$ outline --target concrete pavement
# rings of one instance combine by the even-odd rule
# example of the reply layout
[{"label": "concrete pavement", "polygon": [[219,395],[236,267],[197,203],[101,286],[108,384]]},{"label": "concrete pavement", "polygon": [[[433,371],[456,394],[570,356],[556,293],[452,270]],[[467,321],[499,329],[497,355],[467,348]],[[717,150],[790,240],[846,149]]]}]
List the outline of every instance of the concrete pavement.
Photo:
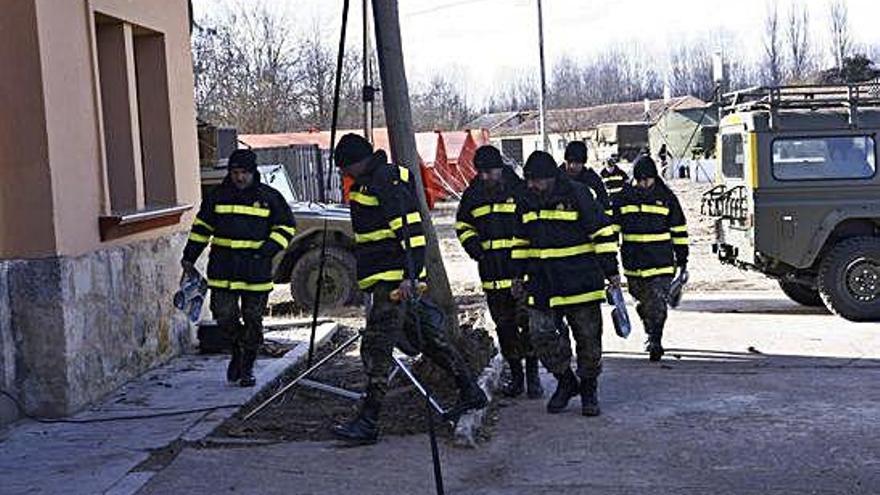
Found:
[{"label": "concrete pavement", "polygon": [[[665,342],[670,352],[661,364],[649,363],[641,351],[643,335],[639,327],[627,341],[605,331],[605,369],[599,390],[603,414],[600,418],[581,418],[577,399],[566,413],[556,416],[546,415],[543,401],[517,400],[502,406],[490,441],[473,450],[441,445],[447,493],[464,494],[636,493],[725,494],[880,493],[880,324],[852,324],[822,311],[796,306],[778,292],[689,294],[679,311],[672,312]],[[353,449],[330,443],[295,443],[235,448],[185,448],[174,462],[153,478],[139,493],[146,494],[252,493],[257,494],[359,494],[434,493],[427,437],[388,437],[376,446]],[[545,375],[546,388],[553,380]]]}]

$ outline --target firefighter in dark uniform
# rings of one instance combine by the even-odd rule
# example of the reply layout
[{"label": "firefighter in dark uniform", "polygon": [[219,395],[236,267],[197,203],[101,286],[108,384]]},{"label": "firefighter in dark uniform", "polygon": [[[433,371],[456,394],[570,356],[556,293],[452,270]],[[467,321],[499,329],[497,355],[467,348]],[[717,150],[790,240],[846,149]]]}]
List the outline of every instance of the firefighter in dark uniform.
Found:
[{"label": "firefighter in dark uniform", "polygon": [[609,197],[613,202],[616,197],[623,189],[624,185],[629,182],[629,177],[618,165],[619,160],[616,154],[607,160],[605,166],[600,172],[600,176],[604,184]]},{"label": "firefighter in dark uniform", "polygon": [[[565,409],[571,398],[580,393],[583,416],[597,416],[600,412],[597,397],[597,380],[601,371],[602,323],[600,304],[606,297],[606,278],[612,286],[619,286],[614,227],[598,202],[581,186],[560,173],[552,157],[544,151],[534,151],[525,164],[525,175],[530,193],[522,197],[518,203],[519,222],[516,237],[523,242],[514,248],[512,255],[522,274],[528,296],[530,331],[533,344],[543,364],[558,379],[557,388],[546,406],[549,413],[558,413]],[[571,348],[568,338],[557,330],[556,312],[563,314],[570,325],[577,352],[577,376],[571,369]],[[515,285],[515,293],[522,289],[519,280]]]},{"label": "firefighter in dark uniform", "polygon": [[586,166],[587,158],[587,147],[583,141],[572,141],[566,147],[564,157],[565,162],[560,168],[564,170],[569,178],[588,187],[593,197],[600,205],[607,216],[611,216],[611,209],[609,196],[601,178],[592,168]]},{"label": "firefighter in dark uniform", "polygon": [[685,217],[678,199],[659,176],[656,164],[649,156],[641,156],[635,163],[633,173],[636,183],[635,187],[626,185],[616,201],[614,221],[622,237],[621,258],[630,293],[638,300],[636,309],[643,323],[648,338],[647,351],[652,361],[660,360],[664,352],[661,341],[666,320],[669,289],[676,269],[685,270],[688,258],[688,236]]},{"label": "firefighter in dark uniform", "polygon": [[[480,276],[491,316],[495,323],[502,355],[510,366],[511,380],[502,392],[509,397],[517,397],[527,390],[528,398],[541,398],[543,394],[539,376],[538,361],[530,347],[528,336],[528,315],[524,297],[514,298],[510,291],[516,274],[511,262],[511,250],[515,242],[514,233],[517,224],[515,199],[524,192],[525,184],[510,167],[505,166],[498,148],[485,144],[476,150],[474,161],[478,174],[464,192],[457,211],[455,228],[460,242],[470,257],[478,262]],[[522,368],[525,358],[525,374]]]},{"label": "firefighter in dark uniform", "polygon": [[412,286],[412,278],[425,279],[425,250],[426,240],[418,207],[415,185],[409,169],[388,163],[385,151],[373,151],[372,145],[362,137],[354,134],[347,134],[339,140],[334,156],[336,164],[355,180],[350,193],[351,215],[356,244],[355,251],[359,287],[372,295],[372,302],[361,344],[361,355],[367,377],[366,394],[356,418],[346,424],[336,426],[333,432],[344,440],[357,444],[375,443],[379,437],[377,423],[382,400],[386,394],[389,375],[393,366],[392,353],[395,346],[406,342],[453,376],[460,393],[458,403],[451,409],[457,413],[485,407],[488,401],[467,364],[450,342],[443,328],[423,328],[417,339],[408,339],[404,329],[407,316],[407,304],[401,303],[414,297],[417,288]]},{"label": "firefighter in dark uniform", "polygon": [[185,270],[192,270],[194,264],[207,245],[211,245],[207,274],[211,295],[210,309],[219,326],[233,337],[232,357],[227,370],[227,380],[247,387],[255,385],[253,367],[259,348],[263,341],[262,318],[273,284],[272,264],[274,256],[280,251],[286,249],[295,232],[295,223],[290,207],[282,195],[272,187],[261,183],[256,162],[256,156],[251,150],[235,150],[228,159],[228,174],[222,183],[209,193],[202,203],[191,230],[181,263]]}]

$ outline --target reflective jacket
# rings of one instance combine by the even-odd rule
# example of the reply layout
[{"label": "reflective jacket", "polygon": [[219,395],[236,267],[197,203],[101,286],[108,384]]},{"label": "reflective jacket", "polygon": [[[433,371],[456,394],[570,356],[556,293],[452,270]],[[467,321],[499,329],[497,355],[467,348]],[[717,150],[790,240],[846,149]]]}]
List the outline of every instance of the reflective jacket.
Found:
[{"label": "reflective jacket", "polygon": [[[566,177],[576,182],[587,186],[592,194],[594,199],[598,201],[605,214],[610,217],[612,213],[609,195],[601,178],[594,170],[585,165],[577,176],[570,176],[566,174]],[[565,173],[564,164],[559,170]]]},{"label": "reflective jacket", "polygon": [[607,168],[603,167],[599,174],[603,182],[609,197],[613,199],[623,190],[624,185],[628,183],[629,179],[626,173],[616,165],[610,172]]},{"label": "reflective jacket", "polygon": [[511,169],[504,168],[504,182],[495,190],[489,190],[479,178],[472,181],[463,194],[457,211],[455,228],[458,238],[468,255],[478,262],[479,272],[484,290],[494,290],[509,289],[517,274],[511,262],[511,253],[517,221],[516,212],[516,197],[524,192],[525,184]]},{"label": "reflective jacket", "polygon": [[645,190],[626,185],[615,201],[614,210],[614,222],[621,235],[622,242],[621,255],[624,273],[628,277],[646,278],[663,275],[674,275],[676,265],[686,265],[688,256],[688,236],[685,218],[679,202],[673,192],[664,184],[659,181],[651,190]]},{"label": "reflective jacket", "polygon": [[517,267],[524,275],[530,305],[542,309],[600,301],[605,298],[605,278],[618,274],[616,255],[617,251],[613,225],[600,206],[583,187],[560,174],[553,191],[543,198],[529,192],[518,200],[518,221],[513,256]]},{"label": "reflective jacket", "polygon": [[259,174],[254,173],[254,184],[243,190],[238,190],[227,176],[222,184],[213,189],[203,201],[193,225],[184,252],[183,259],[194,263],[207,245],[211,245],[207,275],[209,287],[236,291],[267,292],[273,289],[272,259],[280,251],[287,248],[295,233],[295,221],[288,203],[277,190],[260,182]]},{"label": "reflective jacket", "polygon": [[[380,150],[373,154],[366,175],[356,178],[349,196],[353,229],[355,236],[355,250],[359,288],[370,292],[377,283],[398,283],[410,276],[410,269],[421,278],[425,278],[424,253],[426,243],[413,180],[408,169],[387,163],[387,154]],[[404,248],[404,240],[409,240],[409,261]]]}]

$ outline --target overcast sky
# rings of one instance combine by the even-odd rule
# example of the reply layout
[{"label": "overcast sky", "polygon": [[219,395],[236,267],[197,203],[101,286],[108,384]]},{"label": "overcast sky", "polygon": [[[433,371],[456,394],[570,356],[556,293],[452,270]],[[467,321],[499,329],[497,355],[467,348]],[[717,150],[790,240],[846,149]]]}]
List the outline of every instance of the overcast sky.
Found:
[{"label": "overcast sky", "polygon": [[[738,47],[737,57],[758,58],[762,50],[761,39],[768,0],[543,0],[545,48],[548,66],[563,55],[585,58],[608,46],[637,44],[658,55],[664,54],[683,40],[710,38],[716,50],[722,43]],[[466,82],[465,87],[473,98],[480,99],[491,93],[492,82],[523,70],[536,70],[538,62],[536,0],[399,0],[401,25],[408,76],[413,85],[440,71],[450,71]],[[334,40],[338,37],[342,0],[248,0],[247,5],[259,1],[284,13],[293,25],[309,26],[317,19],[326,26],[327,35]],[[857,45],[880,45],[880,0],[849,0],[849,18]],[[778,0],[782,20],[791,2],[809,7],[812,36],[824,55],[828,18],[828,0]],[[361,28],[361,0],[351,0],[349,39],[359,45]],[[194,0],[197,17],[237,0]]]}]

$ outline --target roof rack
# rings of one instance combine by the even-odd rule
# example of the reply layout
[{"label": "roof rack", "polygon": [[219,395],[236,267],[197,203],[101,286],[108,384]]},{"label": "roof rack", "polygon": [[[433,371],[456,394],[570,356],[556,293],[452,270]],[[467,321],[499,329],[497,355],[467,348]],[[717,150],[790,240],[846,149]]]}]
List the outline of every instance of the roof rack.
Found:
[{"label": "roof rack", "polygon": [[880,108],[880,81],[862,83],[835,85],[802,85],[767,87],[753,87],[721,95],[721,116],[742,111],[767,110],[771,115],[771,129],[778,110],[797,109],[815,110],[826,109],[843,109],[849,112],[849,122],[852,127],[858,127],[858,112],[860,108]]}]

